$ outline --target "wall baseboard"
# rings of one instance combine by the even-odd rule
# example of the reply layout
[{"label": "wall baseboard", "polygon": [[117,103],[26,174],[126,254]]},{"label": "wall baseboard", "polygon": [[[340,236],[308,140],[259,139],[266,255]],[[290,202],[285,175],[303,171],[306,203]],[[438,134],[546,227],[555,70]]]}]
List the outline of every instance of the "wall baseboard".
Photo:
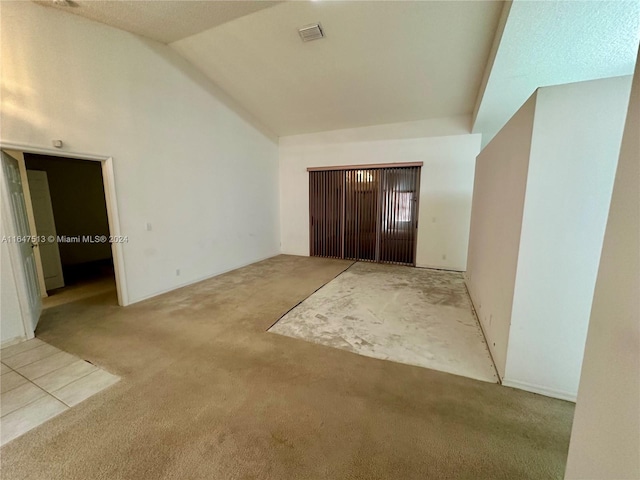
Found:
[{"label": "wall baseboard", "polygon": [[281,253],[274,253],[274,254],[253,260],[212,274],[189,281],[167,289],[132,300],[125,306],[127,306],[144,301],[184,287],[192,285],[201,282],[246,266],[278,256]]},{"label": "wall baseboard", "polygon": [[465,268],[460,267],[446,266],[431,264],[416,264],[415,268],[430,269],[437,270],[454,272],[463,273],[466,271]]},{"label": "wall baseboard", "polygon": [[577,393],[573,393],[552,389],[545,387],[515,380],[511,380],[507,378],[503,378],[502,385],[505,386],[515,388],[542,395],[553,398],[569,401],[575,403],[577,398]]},{"label": "wall baseboard", "polygon": [[504,384],[504,380],[496,364],[495,360],[495,353],[487,335],[486,328],[479,316],[471,294],[471,290],[469,289],[468,278],[465,271],[463,277],[464,283],[472,308],[474,317],[480,327],[485,343],[487,347],[496,372],[500,384]]},{"label": "wall baseboard", "polygon": [[[455,267],[438,265],[432,264],[416,264],[415,268],[425,269],[429,269],[445,271],[463,273],[466,271],[464,268]],[[310,253],[304,253],[288,251],[282,251],[282,255],[290,255],[295,256],[310,257]]]},{"label": "wall baseboard", "polygon": [[6,340],[1,343],[0,344],[0,348],[3,348],[11,346],[22,342],[28,340],[27,336],[21,335],[23,336],[14,337],[10,339]]}]

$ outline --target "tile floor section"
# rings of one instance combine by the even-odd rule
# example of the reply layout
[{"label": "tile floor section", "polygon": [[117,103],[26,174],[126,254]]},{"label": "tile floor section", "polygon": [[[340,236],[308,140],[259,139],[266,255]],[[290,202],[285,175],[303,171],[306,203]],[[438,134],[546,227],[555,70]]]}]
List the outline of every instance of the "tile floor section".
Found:
[{"label": "tile floor section", "polygon": [[3,445],[106,388],[118,382],[120,378],[68,353],[62,351],[38,339],[33,339],[0,349],[1,370],[0,383],[1,396],[0,407],[0,444]]}]

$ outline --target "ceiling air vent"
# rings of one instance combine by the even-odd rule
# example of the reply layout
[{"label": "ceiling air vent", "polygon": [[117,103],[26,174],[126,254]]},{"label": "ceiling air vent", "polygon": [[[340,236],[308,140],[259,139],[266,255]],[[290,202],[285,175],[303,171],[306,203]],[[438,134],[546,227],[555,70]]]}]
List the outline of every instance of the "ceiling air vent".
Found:
[{"label": "ceiling air vent", "polygon": [[324,37],[324,33],[320,24],[313,24],[307,25],[299,28],[299,34],[302,40],[306,42],[319,39]]}]

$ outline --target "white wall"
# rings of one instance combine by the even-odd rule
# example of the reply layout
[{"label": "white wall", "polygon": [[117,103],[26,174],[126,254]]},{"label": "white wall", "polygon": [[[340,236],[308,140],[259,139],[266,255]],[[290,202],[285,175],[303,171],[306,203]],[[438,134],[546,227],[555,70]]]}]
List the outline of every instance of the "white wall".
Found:
[{"label": "white wall", "polygon": [[525,200],[508,351],[504,383],[569,399],[576,398],[592,300],[630,91],[631,78],[627,76],[538,89]]},{"label": "white wall", "polygon": [[[278,162],[278,142],[182,58],[164,45],[64,12],[27,2],[1,2],[2,106],[2,141],[48,147],[53,139],[63,139],[66,150],[113,156],[121,232],[130,238],[124,249],[128,294],[131,302],[279,253]],[[145,231],[145,223],[152,223],[152,231]]]},{"label": "white wall", "polygon": [[566,470],[566,479],[632,480],[640,478],[640,296],[640,195],[638,189],[640,174],[640,142],[637,135],[640,130],[640,60],[636,66],[632,93],[619,160],[592,309]]},{"label": "white wall", "polygon": [[282,252],[297,255],[309,255],[309,217],[308,167],[424,161],[421,176],[417,255],[416,266],[463,270],[466,266],[470,213],[474,171],[474,160],[480,148],[480,136],[469,134],[469,116],[368,127],[285,137],[280,137],[280,191]]},{"label": "white wall", "polygon": [[543,88],[537,91],[479,155],[474,198],[467,281],[472,299],[482,323],[503,384],[563,399],[575,400],[578,384],[591,305],[630,89],[630,76]]},{"label": "white wall", "polygon": [[467,285],[485,334],[490,341],[489,346],[500,377],[504,378],[505,370],[521,229],[536,97],[535,93],[521,108],[477,158],[476,164],[467,271],[465,275]]}]

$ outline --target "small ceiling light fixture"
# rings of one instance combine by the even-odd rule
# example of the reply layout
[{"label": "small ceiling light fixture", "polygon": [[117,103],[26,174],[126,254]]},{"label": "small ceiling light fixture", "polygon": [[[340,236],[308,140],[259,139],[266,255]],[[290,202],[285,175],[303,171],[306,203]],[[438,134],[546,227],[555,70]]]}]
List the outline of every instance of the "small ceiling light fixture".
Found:
[{"label": "small ceiling light fixture", "polygon": [[312,24],[304,26],[298,29],[299,34],[302,40],[302,41],[306,42],[323,38],[324,34],[323,30],[320,24],[319,23],[315,24]]}]

